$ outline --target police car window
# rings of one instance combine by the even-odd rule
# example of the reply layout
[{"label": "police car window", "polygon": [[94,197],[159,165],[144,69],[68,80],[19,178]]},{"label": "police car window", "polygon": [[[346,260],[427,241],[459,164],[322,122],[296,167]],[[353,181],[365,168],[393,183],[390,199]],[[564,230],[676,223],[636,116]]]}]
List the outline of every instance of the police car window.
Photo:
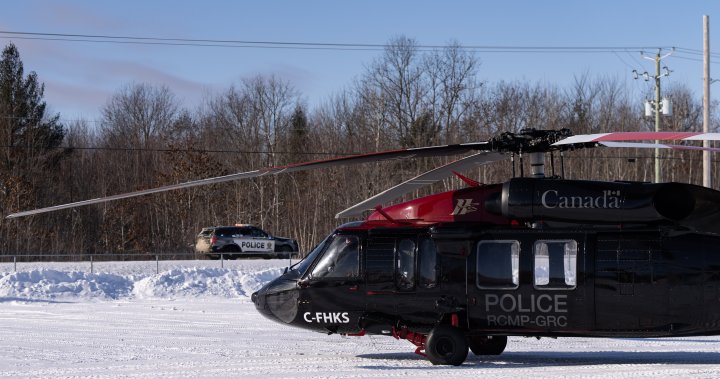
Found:
[{"label": "police car window", "polygon": [[422,288],[434,288],[437,284],[437,253],[435,244],[430,238],[425,238],[420,241],[418,251],[418,263],[419,267],[418,278],[418,285]]},{"label": "police car window", "polygon": [[256,228],[250,228],[250,232],[251,236],[256,237],[267,237],[267,234],[261,230]]},{"label": "police car window", "polygon": [[396,267],[396,283],[399,289],[411,289],[414,287],[415,277],[415,242],[411,239],[401,239],[398,243],[396,251],[396,260],[397,258]]},{"label": "police car window", "polygon": [[518,287],[519,283],[519,264],[520,242],[511,240],[497,240],[495,241],[481,241],[477,247],[477,278],[476,283],[479,288],[493,288],[514,289]]},{"label": "police car window", "polygon": [[543,289],[570,289],[575,288],[577,280],[576,272],[577,266],[577,242],[573,240],[541,240],[534,243],[534,284],[536,288]]},{"label": "police car window", "polygon": [[359,242],[357,236],[348,236],[338,235],[331,241],[322,257],[311,273],[313,278],[342,278],[355,277],[359,276]]},{"label": "police car window", "polygon": [[216,230],[215,235],[219,237],[231,237],[237,234],[239,229],[235,228],[220,228]]}]

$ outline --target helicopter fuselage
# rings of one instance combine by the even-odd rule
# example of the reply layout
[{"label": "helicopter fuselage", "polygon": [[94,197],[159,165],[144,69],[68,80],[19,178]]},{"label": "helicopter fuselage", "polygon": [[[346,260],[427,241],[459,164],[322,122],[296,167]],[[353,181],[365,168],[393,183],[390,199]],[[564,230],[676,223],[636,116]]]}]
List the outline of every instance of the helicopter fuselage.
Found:
[{"label": "helicopter fuselage", "polygon": [[259,311],[277,322],[328,333],[390,335],[416,343],[420,354],[438,326],[449,325],[469,341],[474,352],[472,339],[511,335],[543,337],[576,336],[603,337],[660,337],[720,334],[720,235],[717,231],[717,191],[673,183],[662,184],[576,181],[520,178],[501,184],[437,194],[377,211],[366,220],[343,225],[321,243],[304,260],[251,296]]},{"label": "helicopter fuselage", "polygon": [[[720,334],[720,237],[668,230],[639,229],[607,231],[498,228],[477,225],[366,229],[366,225],[352,225],[337,230],[325,243],[327,248],[338,239],[354,238],[358,243],[357,268],[342,277],[314,277],[323,258],[319,253],[303,273],[293,268],[258,292],[253,298],[259,310],[271,319],[292,325],[329,333],[367,333],[392,335],[394,329],[407,328],[419,333],[428,333],[446,318],[457,315],[460,327],[472,334],[538,336],[650,337]],[[414,255],[404,263],[403,249],[412,249]]]}]

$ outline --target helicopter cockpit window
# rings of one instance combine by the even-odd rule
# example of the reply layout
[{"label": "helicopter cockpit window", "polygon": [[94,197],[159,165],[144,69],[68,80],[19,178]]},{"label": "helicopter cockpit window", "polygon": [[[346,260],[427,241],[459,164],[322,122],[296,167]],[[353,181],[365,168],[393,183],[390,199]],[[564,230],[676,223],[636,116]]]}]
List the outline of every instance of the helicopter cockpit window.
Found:
[{"label": "helicopter cockpit window", "polygon": [[541,240],[534,243],[534,283],[536,288],[543,289],[571,289],[575,288],[577,280],[576,272],[577,262],[577,242],[573,240]]},{"label": "helicopter cockpit window", "polygon": [[434,288],[437,284],[437,251],[434,243],[430,238],[425,238],[420,241],[418,252],[419,258],[419,263],[418,283],[421,288]]},{"label": "helicopter cockpit window", "polygon": [[477,287],[485,289],[514,289],[518,287],[519,283],[519,264],[520,242],[511,240],[498,240],[494,241],[482,241],[478,244],[477,251]]},{"label": "helicopter cockpit window", "polygon": [[359,274],[359,242],[357,236],[351,236],[337,235],[330,243],[325,251],[324,255],[312,271],[312,278],[342,278],[357,277]]},{"label": "helicopter cockpit window", "polygon": [[313,248],[302,260],[291,267],[293,269],[298,271],[302,277],[307,271],[312,264],[314,262],[318,255],[320,255],[327,243],[330,238],[330,235],[322,241]]},{"label": "helicopter cockpit window", "polygon": [[398,288],[403,289],[411,289],[414,287],[415,275],[415,242],[411,239],[401,239],[398,243],[396,253],[397,251],[397,272],[396,279]]}]

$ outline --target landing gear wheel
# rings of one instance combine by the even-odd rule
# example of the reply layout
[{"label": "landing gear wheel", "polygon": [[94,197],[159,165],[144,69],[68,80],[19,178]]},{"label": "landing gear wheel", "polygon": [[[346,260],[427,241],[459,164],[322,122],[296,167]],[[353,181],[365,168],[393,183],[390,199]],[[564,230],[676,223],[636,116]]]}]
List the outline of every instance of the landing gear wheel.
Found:
[{"label": "landing gear wheel", "polygon": [[468,352],[468,344],[464,335],[460,329],[447,325],[439,325],[430,333],[426,342],[425,351],[430,362],[436,365],[452,365],[457,366],[462,364],[466,359]]},{"label": "landing gear wheel", "polygon": [[470,350],[476,355],[500,355],[504,350],[507,344],[507,336],[471,336],[469,339]]}]

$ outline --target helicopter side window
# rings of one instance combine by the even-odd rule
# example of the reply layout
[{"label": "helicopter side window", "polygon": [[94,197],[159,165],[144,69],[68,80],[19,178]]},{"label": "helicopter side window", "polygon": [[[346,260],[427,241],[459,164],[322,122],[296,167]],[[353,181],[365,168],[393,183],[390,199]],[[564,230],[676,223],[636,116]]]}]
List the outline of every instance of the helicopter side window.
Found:
[{"label": "helicopter side window", "polygon": [[495,241],[482,241],[478,244],[477,251],[477,286],[482,289],[514,289],[519,287],[519,264],[520,242],[512,240],[497,240]]},{"label": "helicopter side window", "polygon": [[575,288],[577,279],[576,273],[577,261],[577,242],[573,240],[541,240],[534,243],[534,284],[536,288],[543,289],[571,289]]},{"label": "helicopter side window", "polygon": [[411,289],[414,287],[415,277],[415,242],[411,239],[403,239],[398,242],[396,253],[397,255],[397,262],[396,266],[397,268],[396,283],[399,289]]},{"label": "helicopter side window", "polygon": [[359,242],[357,236],[351,236],[337,235],[328,246],[322,258],[312,271],[312,278],[347,278],[359,276]]},{"label": "helicopter side window", "polygon": [[418,262],[419,266],[418,279],[418,285],[422,288],[433,288],[437,286],[437,251],[434,243],[430,238],[425,238],[420,241],[418,252],[419,257]]}]

